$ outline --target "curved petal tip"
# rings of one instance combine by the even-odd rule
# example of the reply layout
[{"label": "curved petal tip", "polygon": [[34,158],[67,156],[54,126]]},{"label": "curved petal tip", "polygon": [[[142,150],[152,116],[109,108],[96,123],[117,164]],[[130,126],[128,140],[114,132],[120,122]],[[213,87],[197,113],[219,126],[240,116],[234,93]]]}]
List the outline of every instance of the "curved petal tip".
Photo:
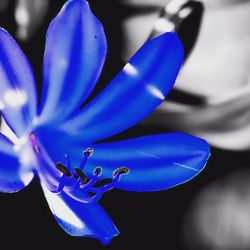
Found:
[{"label": "curved petal tip", "polygon": [[101,243],[105,245],[109,243],[113,238],[120,233],[114,225],[112,221],[102,208],[95,202],[91,203],[82,203],[75,200],[67,195],[64,191],[59,194],[55,194],[51,192],[47,189],[43,183],[41,183],[46,198],[48,202],[50,208],[58,223],[62,229],[72,236],[83,237],[88,237],[98,239]]},{"label": "curved petal tip", "polygon": [[116,187],[122,189],[129,191],[158,191],[167,189],[189,181],[201,172],[205,166],[210,154],[210,148],[208,144],[205,140],[190,135],[179,133],[170,133],[168,134],[159,134],[151,136],[145,136],[118,142],[107,143],[103,143],[93,146],[94,154],[89,160],[86,169],[88,172],[93,171],[94,167],[101,164],[103,168],[103,178],[108,178],[117,167],[126,166],[130,170],[129,174],[122,176]]}]

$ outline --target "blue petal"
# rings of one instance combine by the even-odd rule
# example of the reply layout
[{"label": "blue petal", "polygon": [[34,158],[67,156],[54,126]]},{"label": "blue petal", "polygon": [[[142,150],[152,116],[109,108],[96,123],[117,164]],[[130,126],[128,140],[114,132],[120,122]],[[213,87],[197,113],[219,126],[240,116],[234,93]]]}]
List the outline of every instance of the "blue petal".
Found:
[{"label": "blue petal", "polygon": [[116,228],[113,223],[109,217],[101,207],[96,203],[84,204],[75,200],[71,198],[64,192],[60,194],[54,194],[49,191],[44,185],[43,190],[51,210],[60,226],[69,234],[73,236],[83,236],[95,238],[100,240],[103,244],[107,244],[111,241],[113,237],[118,236],[119,232]]},{"label": "blue petal", "polygon": [[22,136],[25,132],[29,126],[33,119],[36,114],[37,100],[34,77],[32,69],[27,59],[19,47],[11,36],[4,30],[0,28],[0,110],[9,126],[14,131],[17,136]]},{"label": "blue petal", "polygon": [[93,142],[115,134],[124,130],[134,125],[139,122],[152,112],[162,101],[173,86],[183,60],[183,48],[179,39],[175,33],[166,33],[147,42],[135,55],[119,74],[113,80],[106,89],[82,110],[81,114],[64,125],[65,129],[72,132],[80,130],[84,136],[85,140]]},{"label": "blue petal", "polygon": [[102,25],[96,17],[92,13],[87,2],[83,0],[74,0],[67,2],[58,15],[52,22],[48,30],[46,44],[44,59],[44,79],[42,100],[41,109],[41,122],[59,122],[67,117],[74,111],[78,111],[81,104],[88,96],[92,90],[100,74],[106,55],[106,40]]},{"label": "blue petal", "polygon": [[19,162],[19,159],[14,149],[14,145],[3,135],[0,132],[0,192],[6,192],[11,193],[16,192],[22,189],[30,183],[33,178],[33,173],[23,168]]},{"label": "blue petal", "polygon": [[172,133],[168,134],[160,134],[151,136],[141,137],[124,141],[111,143],[102,143],[93,147],[94,151],[93,157],[89,158],[88,164],[85,169],[90,176],[93,170],[96,166],[103,166],[103,178],[111,177],[113,172],[116,168],[125,166],[129,168],[130,172],[126,175],[122,175],[117,187],[118,188],[130,191],[152,191],[163,190],[183,183],[191,179],[199,173],[204,167],[210,154],[209,151],[209,146],[204,140],[188,135],[180,133]]}]

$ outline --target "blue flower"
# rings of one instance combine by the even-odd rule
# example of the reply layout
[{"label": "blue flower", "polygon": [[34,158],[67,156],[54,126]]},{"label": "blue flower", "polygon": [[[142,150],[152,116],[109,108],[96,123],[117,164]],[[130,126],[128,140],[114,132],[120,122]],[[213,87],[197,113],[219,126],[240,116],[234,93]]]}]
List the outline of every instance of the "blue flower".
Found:
[{"label": "blue flower", "polygon": [[119,232],[97,202],[104,193],[114,187],[124,190],[133,191],[155,191],[167,189],[187,181],[198,174],[203,168],[209,156],[209,146],[204,140],[180,133],[159,134],[115,142],[99,142],[102,140],[118,133],[136,124],[152,112],[162,101],[173,85],[183,60],[183,49],[180,41],[175,33],[167,33],[148,42],[142,47],[103,91],[80,110],[81,105],[89,96],[94,87],[103,66],[106,53],[106,38],[101,24],[92,13],[87,2],[83,0],[73,0],[67,2],[48,29],[43,68],[43,90],[40,105],[36,94],[35,82],[30,64],[13,39],[5,30],[0,29],[0,109],[5,120],[16,136],[14,142],[0,133],[0,191],[9,193],[21,190],[31,182],[35,174],[38,176],[51,210],[61,227],[69,234],[75,236],[85,236],[97,238],[105,245]]}]

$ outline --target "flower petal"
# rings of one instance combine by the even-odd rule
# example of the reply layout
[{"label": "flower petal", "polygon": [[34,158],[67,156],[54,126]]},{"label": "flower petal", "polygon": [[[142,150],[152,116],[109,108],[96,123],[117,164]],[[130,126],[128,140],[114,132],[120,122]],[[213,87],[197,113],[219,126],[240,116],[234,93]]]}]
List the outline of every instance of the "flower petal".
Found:
[{"label": "flower petal", "polygon": [[101,207],[96,203],[92,203],[84,204],[75,200],[70,197],[64,192],[60,194],[53,194],[43,185],[43,190],[51,210],[60,226],[69,234],[73,236],[83,236],[95,238],[100,240],[103,244],[107,244],[111,241],[113,237],[118,236],[119,232],[116,228],[113,223],[109,217]]},{"label": "flower petal", "polygon": [[0,110],[8,124],[17,136],[22,136],[25,132],[29,126],[33,119],[36,114],[37,100],[35,84],[33,73],[32,69],[27,59],[19,47],[11,36],[4,30],[0,28],[0,100]]},{"label": "flower petal", "polygon": [[58,15],[52,22],[48,30],[44,60],[44,77],[43,92],[41,108],[41,122],[48,122],[48,120],[58,122],[67,117],[73,112],[78,110],[83,101],[86,99],[92,90],[100,74],[106,55],[106,40],[102,25],[98,19],[92,13],[86,0],[74,0],[67,2]]},{"label": "flower petal", "polygon": [[9,193],[16,192],[22,189],[30,183],[34,176],[32,172],[27,170],[23,168],[19,162],[19,159],[14,149],[14,145],[3,135],[0,132],[0,163],[1,161],[0,168],[0,192],[7,192]]},{"label": "flower petal", "polygon": [[175,33],[166,33],[147,42],[135,55],[119,74],[118,74],[104,91],[86,106],[78,116],[64,125],[64,128],[69,131],[73,131],[81,130],[85,139],[95,141],[106,138],[124,130],[134,125],[143,119],[153,111],[163,100],[173,86],[183,60],[183,48],[179,39]]},{"label": "flower petal", "polygon": [[204,167],[210,154],[209,151],[209,146],[204,140],[188,135],[180,133],[171,133],[169,134],[161,134],[150,136],[141,137],[124,141],[98,144],[93,147],[94,153],[92,157],[88,159],[88,164],[84,170],[90,175],[96,166],[102,166],[103,170],[103,178],[109,178],[116,168],[126,166],[130,171],[127,175],[122,175],[117,187],[118,188],[130,191],[154,191],[166,189],[183,183],[189,180],[198,174]]}]

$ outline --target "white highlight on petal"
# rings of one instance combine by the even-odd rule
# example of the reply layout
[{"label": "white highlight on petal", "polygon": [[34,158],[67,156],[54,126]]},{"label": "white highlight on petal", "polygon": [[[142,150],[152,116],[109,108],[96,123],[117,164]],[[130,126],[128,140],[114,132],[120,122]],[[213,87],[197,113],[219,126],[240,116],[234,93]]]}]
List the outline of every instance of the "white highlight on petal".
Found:
[{"label": "white highlight on petal", "polygon": [[34,117],[32,121],[32,124],[35,126],[37,126],[39,122],[39,118],[38,117]]},{"label": "white highlight on petal", "polygon": [[7,124],[3,118],[2,116],[1,119],[1,133],[5,135],[9,140],[15,144],[16,142],[17,144],[18,138],[10,128]]},{"label": "white highlight on petal", "polygon": [[163,18],[159,18],[155,25],[155,29],[159,32],[162,33],[166,32],[170,32],[174,30],[175,29],[175,25],[171,22],[170,23],[167,19]]},{"label": "white highlight on petal", "polygon": [[68,223],[82,230],[85,226],[85,225],[64,202],[60,197],[56,194],[51,193],[43,184],[43,190],[49,205],[51,210],[55,216]]},{"label": "white highlight on petal", "polygon": [[173,162],[173,164],[184,168],[192,170],[196,172],[198,172],[200,171],[192,167],[182,164],[175,162]]},{"label": "white highlight on petal", "polygon": [[11,107],[15,108],[24,106],[27,102],[27,95],[24,91],[20,90],[8,90],[4,93],[3,97],[5,104],[6,104]]},{"label": "white highlight on petal", "polygon": [[19,174],[19,176],[24,185],[26,186],[30,183],[34,176],[33,172],[27,171],[21,171]]},{"label": "white highlight on petal", "polygon": [[68,60],[65,58],[60,58],[58,62],[58,67],[63,70],[67,69],[68,65]]},{"label": "white highlight on petal", "polygon": [[5,107],[4,103],[1,101],[0,102],[0,110],[3,110]]},{"label": "white highlight on petal", "polygon": [[16,151],[19,151],[19,161],[23,168],[24,169],[30,172],[31,171],[32,171],[31,167],[37,165],[35,155],[34,157],[34,152],[28,142],[26,145],[19,145],[19,149]]},{"label": "white highlight on petal", "polygon": [[149,83],[146,87],[148,91],[149,92],[154,96],[157,98],[161,100],[164,100],[165,98],[165,97],[161,91],[153,85],[150,84]]},{"label": "white highlight on petal", "polygon": [[138,75],[138,71],[132,64],[128,63],[127,63],[124,68],[123,70],[128,74],[132,76],[134,76]]},{"label": "white highlight on petal", "polygon": [[26,138],[28,137],[24,136],[19,139],[17,138],[18,139],[14,142],[15,146],[14,144],[14,149],[16,152],[20,151],[21,148],[26,144],[28,139]]},{"label": "white highlight on petal", "polygon": [[144,152],[142,151],[138,151],[136,150],[135,152],[144,156],[150,157],[155,159],[159,159],[161,158],[153,154]]}]

